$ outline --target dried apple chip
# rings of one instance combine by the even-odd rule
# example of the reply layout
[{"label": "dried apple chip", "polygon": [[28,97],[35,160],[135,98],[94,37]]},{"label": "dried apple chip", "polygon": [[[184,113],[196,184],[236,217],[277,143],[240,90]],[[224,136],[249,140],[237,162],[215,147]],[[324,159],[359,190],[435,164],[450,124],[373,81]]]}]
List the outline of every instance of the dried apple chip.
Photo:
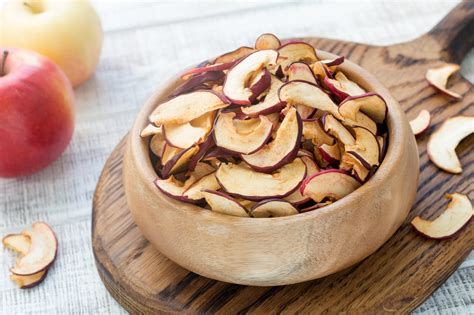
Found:
[{"label": "dried apple chip", "polygon": [[425,76],[429,84],[441,92],[447,95],[456,99],[461,99],[462,95],[447,89],[447,83],[450,76],[456,72],[460,70],[460,66],[456,64],[446,64],[440,67],[431,69],[427,71]]}]

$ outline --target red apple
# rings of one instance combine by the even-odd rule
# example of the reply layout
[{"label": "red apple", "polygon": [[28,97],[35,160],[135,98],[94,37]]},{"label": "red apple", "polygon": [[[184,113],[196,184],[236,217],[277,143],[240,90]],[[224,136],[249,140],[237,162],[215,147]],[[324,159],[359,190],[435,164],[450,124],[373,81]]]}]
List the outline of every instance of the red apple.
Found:
[{"label": "red apple", "polygon": [[0,71],[0,177],[14,177],[32,174],[46,167],[58,158],[63,152],[71,140],[74,127],[74,96],[71,84],[61,69],[48,59],[30,51],[14,49],[0,49],[2,61]]}]

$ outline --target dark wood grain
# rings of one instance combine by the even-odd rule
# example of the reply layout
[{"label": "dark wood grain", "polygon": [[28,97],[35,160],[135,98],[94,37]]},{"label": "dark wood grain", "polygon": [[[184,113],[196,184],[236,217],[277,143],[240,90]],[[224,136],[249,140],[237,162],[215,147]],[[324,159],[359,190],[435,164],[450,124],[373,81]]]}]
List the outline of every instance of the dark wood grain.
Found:
[{"label": "dark wood grain", "polygon": [[412,42],[384,47],[373,46],[326,39],[306,38],[315,47],[346,56],[371,72],[388,87],[405,110],[409,118],[414,118],[421,109],[429,109],[433,116],[432,126],[426,135],[418,139],[421,164],[420,183],[416,202],[407,220],[390,240],[375,253],[357,265],[345,271],[317,280],[294,285],[277,287],[252,287],[228,284],[208,279],[187,271],[168,260],[152,247],[141,235],[128,210],[121,179],[124,140],[118,145],[108,160],[98,183],[93,203],[93,219],[92,228],[93,248],[99,274],[111,294],[131,313],[151,313],[168,312],[232,314],[237,313],[269,314],[278,313],[394,313],[408,313],[421,303],[450,276],[474,247],[474,223],[469,225],[453,239],[442,241],[427,240],[414,232],[409,223],[417,214],[425,218],[433,218],[440,214],[446,206],[444,193],[461,192],[474,199],[474,155],[472,151],[474,140],[472,136],[463,141],[457,151],[463,166],[462,175],[452,175],[439,170],[427,158],[426,145],[429,134],[447,118],[458,115],[474,116],[474,92],[471,84],[458,74],[450,81],[451,89],[463,95],[462,101],[455,101],[438,93],[428,85],[424,77],[426,70],[447,61],[460,61],[473,45],[473,2],[463,2],[429,33]]}]

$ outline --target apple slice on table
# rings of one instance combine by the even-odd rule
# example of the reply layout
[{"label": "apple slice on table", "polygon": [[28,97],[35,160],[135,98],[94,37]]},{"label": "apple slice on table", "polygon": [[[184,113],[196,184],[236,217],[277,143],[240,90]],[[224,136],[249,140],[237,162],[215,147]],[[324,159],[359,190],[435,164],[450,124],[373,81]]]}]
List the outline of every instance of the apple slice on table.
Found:
[{"label": "apple slice on table", "polygon": [[216,58],[213,63],[216,64],[221,63],[225,63],[234,62],[243,58],[247,56],[255,51],[252,47],[242,46],[230,52],[224,54]]},{"label": "apple slice on table", "polygon": [[26,254],[18,258],[15,265],[9,270],[14,274],[20,276],[29,276],[45,270],[53,263],[56,257],[58,244],[57,243],[56,235],[49,225],[43,222],[37,222],[32,225],[31,230],[26,230],[21,233],[31,239],[31,245]]},{"label": "apple slice on table", "polygon": [[245,207],[239,203],[236,199],[222,192],[213,190],[204,190],[202,193],[206,201],[209,205],[213,211],[228,215],[242,217],[249,217],[248,213]]},{"label": "apple slice on table", "polygon": [[271,74],[270,82],[270,86],[268,92],[263,101],[260,102],[254,105],[243,107],[241,109],[242,113],[251,117],[255,117],[260,115],[264,115],[280,111],[287,103],[280,101],[278,94],[280,87],[284,84],[275,76]]},{"label": "apple slice on table", "polygon": [[204,142],[207,138],[212,129],[214,121],[215,116],[215,112],[208,112],[202,116],[195,119],[189,122],[181,124],[167,124],[163,126],[163,133],[167,143],[172,146],[178,148],[185,149],[197,144]]},{"label": "apple slice on table", "polygon": [[[296,189],[294,192],[284,198],[285,201],[287,201],[296,206],[300,205],[309,201],[310,201],[310,198],[302,195],[299,189]],[[310,157],[306,156],[302,156],[301,159],[304,163],[306,166],[306,170],[307,170],[305,178],[307,178],[320,171],[320,170],[318,166],[314,160]]]},{"label": "apple slice on table", "polygon": [[258,218],[279,217],[293,215],[299,213],[297,209],[289,202],[278,198],[271,199],[263,200],[253,206],[250,211],[251,216]]},{"label": "apple slice on table", "polygon": [[354,96],[350,96],[345,99],[339,106],[339,112],[342,117],[351,119],[356,121],[357,117],[356,114],[359,110],[363,112],[369,116],[373,120],[377,123],[384,123],[387,113],[387,106],[383,98],[379,95],[373,92],[369,92],[362,95]]},{"label": "apple slice on table", "polygon": [[332,145],[335,143],[335,139],[327,133],[321,123],[319,119],[310,119],[306,120],[303,120],[303,127],[302,132],[304,140],[305,139],[311,140],[315,145],[319,146],[323,144]]},{"label": "apple slice on table", "polygon": [[304,180],[304,181],[300,188],[302,195],[307,196],[311,198],[318,203],[327,198],[338,200],[349,194],[361,186],[360,182],[342,170],[332,169],[319,172]]},{"label": "apple slice on table", "polygon": [[279,57],[279,64],[282,70],[286,73],[288,66],[294,62],[302,61],[305,62],[312,63],[319,60],[317,56],[316,52],[313,46],[305,42],[299,41],[294,41],[283,45],[278,49]]},{"label": "apple slice on table", "polygon": [[368,169],[363,165],[361,161],[349,153],[344,153],[342,156],[340,165],[339,168],[349,172],[359,180],[359,181],[364,182],[368,177],[370,173],[370,169]]},{"label": "apple slice on table", "polygon": [[292,193],[300,184],[305,177],[306,173],[306,166],[300,158],[296,158],[294,161],[284,166],[272,174],[268,174],[254,171],[244,163],[236,164],[221,164],[216,173],[217,180],[226,192],[232,195],[244,198],[250,200],[261,200],[271,198],[282,198]]},{"label": "apple slice on table", "polygon": [[14,274],[10,275],[10,279],[16,283],[21,289],[27,289],[32,288],[40,284],[46,277],[48,272],[48,268],[44,270],[39,272],[31,275],[25,276],[16,275]]},{"label": "apple slice on table", "polygon": [[250,102],[254,103],[260,95],[270,87],[271,81],[271,75],[269,71],[265,68],[258,72],[257,73],[250,81],[250,83],[249,88],[252,94],[249,98]]},{"label": "apple slice on table", "polygon": [[[270,139],[273,126],[272,122],[265,116],[262,116],[250,122],[252,123],[250,128],[242,121],[234,119],[236,114],[232,112],[221,112],[216,121],[214,128],[214,132],[215,142],[217,146],[236,153],[249,154],[255,152],[265,145],[266,142]],[[258,122],[258,124],[252,125],[253,121]]]},{"label": "apple slice on table", "polygon": [[325,114],[322,119],[325,131],[329,134],[333,136],[340,141],[343,145],[350,145],[355,143],[355,139],[346,127],[333,116],[329,114]]},{"label": "apple slice on table", "polygon": [[235,104],[244,105],[251,105],[251,100],[253,93],[247,85],[249,80],[254,73],[256,71],[265,67],[270,64],[275,64],[279,54],[274,50],[259,50],[249,55],[240,61],[228,71],[223,87],[223,92],[225,96]]},{"label": "apple slice on table", "polygon": [[255,44],[255,48],[259,50],[271,49],[276,50],[281,46],[281,43],[278,37],[273,34],[269,33],[264,33],[259,36],[256,40]]},{"label": "apple slice on table", "polygon": [[209,112],[215,111],[215,110],[227,107],[230,104],[224,98],[213,91],[209,90],[197,91],[180,95],[166,102],[161,104],[154,110],[150,116],[150,121],[156,125],[175,124],[181,124],[186,123],[200,117]]},{"label": "apple slice on table", "polygon": [[419,112],[419,113],[416,118],[410,121],[410,127],[414,135],[417,136],[423,134],[429,127],[431,120],[431,116],[429,111],[424,109]]},{"label": "apple slice on table", "polygon": [[177,173],[183,170],[192,157],[198,152],[199,146],[196,145],[180,151],[164,162],[164,158],[166,153],[166,149],[171,146],[166,146],[165,151],[163,155],[163,159],[162,164],[163,164],[162,173],[162,178],[166,178],[173,174]]},{"label": "apple slice on table", "polygon": [[296,80],[301,81],[305,81],[313,84],[317,84],[317,83],[316,79],[309,65],[305,63],[301,62],[295,62],[291,64],[290,64],[287,71],[288,79],[288,81],[294,81]]},{"label": "apple slice on table", "polygon": [[341,159],[341,154],[338,143],[332,145],[322,144],[322,145],[318,147],[318,149],[322,157],[325,161],[331,165],[338,165]]},{"label": "apple slice on table", "polygon": [[459,100],[463,96],[447,89],[447,83],[450,76],[456,72],[460,70],[460,66],[456,64],[446,64],[438,68],[430,69],[427,71],[425,76],[429,84],[444,94]]},{"label": "apple slice on table", "polygon": [[268,144],[264,146],[254,153],[247,155],[242,155],[242,159],[255,170],[267,173],[271,173],[285,164],[289,163],[295,159],[297,155],[300,143],[302,131],[302,122],[297,111],[292,106],[286,115],[277,131],[274,139]]},{"label": "apple slice on table", "polygon": [[178,96],[182,94],[188,93],[198,89],[207,83],[220,83],[224,78],[226,74],[222,71],[209,71],[195,75],[190,78],[185,82],[176,88],[174,90],[170,95],[171,98]]},{"label": "apple slice on table", "polygon": [[30,249],[31,245],[31,238],[25,235],[21,234],[10,234],[3,237],[2,242],[3,246],[16,252],[22,255],[26,255]]},{"label": "apple slice on table", "polygon": [[459,193],[455,193],[453,194],[447,194],[446,198],[451,200],[444,212],[433,221],[424,220],[418,216],[413,219],[411,223],[418,232],[427,237],[433,239],[445,239],[453,236],[469,223],[474,214],[473,208],[471,202],[467,196]]},{"label": "apple slice on table", "polygon": [[440,128],[433,133],[428,140],[427,149],[428,155],[430,159],[435,165],[444,170],[451,173],[457,174],[462,172],[461,164],[455,150],[459,143],[465,138],[474,132],[474,117],[462,116],[458,116],[447,119]]},{"label": "apple slice on table", "polygon": [[329,95],[324,92],[321,88],[314,84],[304,81],[291,81],[281,86],[279,93],[280,100],[285,102],[289,105],[295,105],[299,104],[329,112],[330,113],[337,117],[341,117],[338,110],[338,106],[333,102]]},{"label": "apple slice on table", "polygon": [[213,173],[206,175],[192,183],[188,189],[183,193],[183,197],[190,200],[194,201],[198,201],[203,199],[205,195],[201,191],[210,190],[219,190],[220,186],[215,176],[214,171]]},{"label": "apple slice on table", "polygon": [[360,111],[356,113],[356,120],[353,120],[349,118],[343,118],[342,123],[347,127],[351,128],[355,126],[363,127],[367,129],[374,134],[377,134],[378,130],[377,125],[372,119],[365,114]]},{"label": "apple slice on table", "polygon": [[380,154],[380,149],[379,144],[375,135],[368,130],[362,127],[353,127],[353,131],[355,132],[356,136],[354,144],[349,144],[345,145],[345,149],[347,153],[353,156],[357,159],[369,170],[374,166],[378,166],[380,164],[379,160]]}]

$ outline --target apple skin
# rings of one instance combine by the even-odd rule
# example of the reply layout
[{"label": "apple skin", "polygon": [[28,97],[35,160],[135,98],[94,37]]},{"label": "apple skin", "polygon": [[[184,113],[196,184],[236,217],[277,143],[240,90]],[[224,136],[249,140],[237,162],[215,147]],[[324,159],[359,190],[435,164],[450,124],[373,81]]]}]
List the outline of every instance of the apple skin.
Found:
[{"label": "apple skin", "polygon": [[[58,158],[63,152],[72,138],[74,127],[74,96],[72,86],[61,69],[48,59],[30,51],[0,48],[0,52],[9,51],[5,65],[5,75],[0,77],[0,177],[15,177],[28,175],[36,172],[46,167]],[[2,55],[0,60],[4,60]]]},{"label": "apple skin", "polygon": [[47,57],[57,64],[64,72],[71,82],[73,86],[77,86],[88,79],[94,72],[99,60],[103,39],[103,33],[100,20],[91,4],[84,0],[69,0],[65,1],[45,0],[8,0],[0,14],[0,23],[2,27],[0,34],[0,46],[16,47],[35,51]]}]

